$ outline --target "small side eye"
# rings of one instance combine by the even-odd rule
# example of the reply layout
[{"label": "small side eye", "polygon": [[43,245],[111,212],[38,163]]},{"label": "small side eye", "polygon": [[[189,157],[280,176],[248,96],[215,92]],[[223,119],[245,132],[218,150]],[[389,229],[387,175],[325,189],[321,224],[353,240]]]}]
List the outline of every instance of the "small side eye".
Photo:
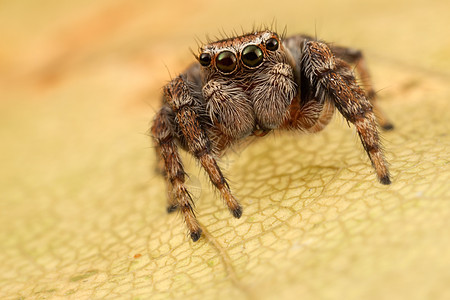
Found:
[{"label": "small side eye", "polygon": [[266,41],[266,49],[271,50],[269,51],[274,51],[278,49],[279,45],[279,43],[277,39],[275,38],[270,38],[270,39]]},{"label": "small side eye", "polygon": [[242,52],[242,60],[244,64],[245,65],[251,68],[252,68],[256,67],[262,63],[264,56],[263,57],[263,52],[258,46],[254,45],[249,45],[244,48]]},{"label": "small side eye", "polygon": [[235,55],[233,52],[229,51],[224,51],[217,55],[216,64],[218,70],[226,74],[232,73],[236,68],[237,64],[237,60]]},{"label": "small side eye", "polygon": [[211,57],[209,53],[202,53],[199,57],[199,61],[201,65],[205,67],[210,65],[211,61]]}]

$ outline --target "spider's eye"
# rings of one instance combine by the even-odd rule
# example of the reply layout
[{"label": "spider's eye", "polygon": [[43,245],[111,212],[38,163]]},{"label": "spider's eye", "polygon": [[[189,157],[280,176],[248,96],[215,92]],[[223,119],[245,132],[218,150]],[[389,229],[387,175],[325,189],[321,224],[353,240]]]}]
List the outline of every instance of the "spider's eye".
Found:
[{"label": "spider's eye", "polygon": [[245,65],[249,67],[256,67],[262,63],[264,57],[263,56],[263,52],[260,48],[255,45],[249,45],[244,48],[242,52],[242,60]]},{"label": "spider's eye", "polygon": [[279,45],[279,43],[277,39],[275,38],[270,38],[270,39],[266,41],[266,49],[271,50],[269,51],[274,51],[278,49]]},{"label": "spider's eye", "polygon": [[201,65],[206,67],[206,66],[210,65],[211,61],[211,57],[209,53],[202,53],[199,57],[199,61]]},{"label": "spider's eye", "polygon": [[230,51],[223,51],[217,56],[216,63],[218,70],[224,73],[232,73],[236,68],[237,64],[237,60],[235,54]]}]

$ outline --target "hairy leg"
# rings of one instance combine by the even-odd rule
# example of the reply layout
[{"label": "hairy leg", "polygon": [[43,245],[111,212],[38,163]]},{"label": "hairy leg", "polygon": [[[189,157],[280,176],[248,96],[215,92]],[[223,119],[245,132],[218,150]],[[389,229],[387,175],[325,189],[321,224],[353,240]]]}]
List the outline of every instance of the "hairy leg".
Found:
[{"label": "hairy leg", "polygon": [[288,116],[280,128],[280,129],[297,130],[305,131],[311,133],[315,133],[320,131],[326,127],[331,120],[334,113],[334,105],[326,101],[317,101],[316,99],[312,99],[301,105],[298,100],[294,100],[294,102],[290,107]]},{"label": "hairy leg", "polygon": [[[211,181],[220,192],[228,207],[234,217],[239,218],[242,214],[242,210],[240,205],[231,193],[229,186],[215,160],[212,153],[211,142],[202,126],[200,123],[198,108],[199,110],[198,102],[194,95],[193,88],[188,84],[183,76],[179,76],[170,82],[165,88],[164,92],[167,102],[175,113],[175,119],[180,129],[187,144],[189,152],[195,156],[200,162],[202,166],[208,174]],[[195,242],[199,238],[201,233],[200,229],[192,231],[188,224],[191,233],[191,237]]]},{"label": "hairy leg", "polygon": [[170,213],[179,207],[190,233],[192,239],[197,240],[201,234],[201,230],[193,210],[193,203],[192,198],[185,185],[185,173],[173,132],[173,130],[167,111],[167,107],[163,107],[158,113],[155,118],[151,131],[156,144],[158,145],[159,152],[164,163],[164,168],[168,184],[168,194],[169,204],[167,209]]},{"label": "hairy leg", "polygon": [[325,101],[332,101],[336,107],[347,120],[355,125],[363,145],[377,173],[378,178],[382,184],[391,184],[387,163],[384,158],[379,137],[376,119],[370,101],[366,98],[365,93],[357,84],[349,65],[342,60],[335,58],[329,47],[324,43],[316,41],[310,41],[305,44],[303,51],[302,66],[302,71],[309,80],[311,85],[314,87],[316,97]]},{"label": "hairy leg", "polygon": [[[156,157],[156,161],[155,172],[165,177],[167,176],[166,171],[164,159],[163,159],[159,142],[155,135],[156,134],[168,136],[168,135],[172,136],[173,127],[170,120],[171,119],[170,112],[171,109],[167,106],[163,106],[157,114],[155,115],[152,127],[150,132],[153,138],[153,143],[155,151]],[[159,132],[155,132],[156,129]]]},{"label": "hairy leg", "polygon": [[237,201],[231,193],[229,186],[211,152],[211,144],[205,132],[202,130],[199,122],[197,113],[192,109],[184,106],[178,113],[179,124],[189,146],[189,150],[200,162],[202,166],[208,174],[210,179],[213,184],[220,192],[231,213],[237,218],[240,218],[242,211],[241,207]]},{"label": "hairy leg", "polygon": [[321,113],[319,117],[316,121],[314,125],[306,130],[311,133],[315,133],[320,131],[322,130],[328,125],[332,118],[334,114],[335,108],[334,104],[330,103],[331,102],[326,101],[324,105]]},{"label": "hairy leg", "polygon": [[375,115],[380,126],[385,130],[390,130],[394,128],[393,123],[389,120],[387,116],[380,108],[377,102],[376,94],[372,83],[371,78],[366,61],[362,52],[356,49],[338,46],[332,46],[331,49],[334,54],[338,57],[351,64],[354,64],[357,72],[364,88],[365,89],[367,98],[369,99],[373,107]]}]

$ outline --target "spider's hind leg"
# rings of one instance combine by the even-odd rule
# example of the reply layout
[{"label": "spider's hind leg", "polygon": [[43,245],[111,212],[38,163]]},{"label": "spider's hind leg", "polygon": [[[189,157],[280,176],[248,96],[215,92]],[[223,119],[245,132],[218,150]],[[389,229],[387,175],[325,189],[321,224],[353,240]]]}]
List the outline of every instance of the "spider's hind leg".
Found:
[{"label": "spider's hind leg", "polygon": [[363,145],[376,171],[379,181],[383,184],[390,184],[391,182],[387,164],[384,157],[378,132],[377,124],[370,101],[366,98],[365,93],[357,84],[350,66],[345,62],[339,58],[335,58],[329,47],[324,43],[316,41],[310,41],[305,44],[303,51],[302,64],[302,71],[315,91],[316,96],[325,101],[332,101],[336,107],[347,120],[355,125]]},{"label": "spider's hind leg", "polygon": [[379,125],[385,130],[392,130],[394,126],[387,116],[379,106],[377,101],[377,97],[371,79],[370,73],[363,53],[359,50],[353,48],[349,48],[340,46],[331,46],[332,52],[339,58],[355,66],[355,68],[363,87],[366,92],[366,96],[372,104],[375,115],[377,119]]}]

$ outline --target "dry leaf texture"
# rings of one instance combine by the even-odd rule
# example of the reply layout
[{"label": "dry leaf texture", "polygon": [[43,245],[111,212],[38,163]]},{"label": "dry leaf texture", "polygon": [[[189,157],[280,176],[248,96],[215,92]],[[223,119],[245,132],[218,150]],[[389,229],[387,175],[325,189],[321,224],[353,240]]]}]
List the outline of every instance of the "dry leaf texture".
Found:
[{"label": "dry leaf texture", "polygon": [[[448,1],[385,1],[369,2],[349,1],[308,3],[279,1],[242,2],[229,0],[226,6],[213,2],[172,3],[136,1],[48,1],[33,4],[22,1],[3,1],[0,13],[2,44],[0,51],[0,141],[0,299],[11,299],[284,299],[450,299],[450,88],[449,7]],[[189,185],[195,196],[197,213],[206,235],[195,244],[190,241],[179,216],[165,214],[165,188],[163,180],[152,173],[155,158],[146,131],[159,101],[160,88],[169,78],[166,67],[174,74],[180,71],[193,59],[188,50],[195,35],[214,34],[226,23],[225,30],[245,28],[274,18],[292,33],[316,31],[324,39],[363,48],[366,52],[383,107],[396,124],[395,131],[382,134],[393,177],[393,184],[388,187],[379,184],[354,131],[338,116],[323,133],[315,135],[276,134],[258,140],[223,158],[220,163],[244,209],[243,218],[233,219],[195,161],[183,154],[190,176]]]}]

